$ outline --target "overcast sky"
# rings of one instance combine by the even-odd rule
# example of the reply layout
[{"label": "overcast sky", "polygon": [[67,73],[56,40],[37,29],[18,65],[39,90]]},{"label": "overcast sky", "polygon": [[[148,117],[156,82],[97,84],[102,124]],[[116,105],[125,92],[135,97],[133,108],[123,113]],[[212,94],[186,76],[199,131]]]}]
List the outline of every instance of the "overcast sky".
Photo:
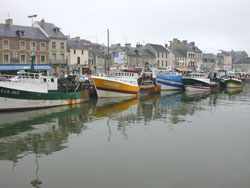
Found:
[{"label": "overcast sky", "polygon": [[107,28],[110,32],[110,43],[114,44],[117,43],[131,43],[133,47],[138,43],[144,44],[149,43],[159,44],[163,45],[174,38],[181,40],[188,40],[188,42],[194,41],[201,50],[206,53],[218,53],[218,50],[245,50],[250,56],[250,26],[249,22],[250,14],[249,8],[250,6],[250,0],[125,0],[62,0],[58,1],[48,0],[0,0],[0,22],[4,23],[9,13],[15,25],[31,25],[31,19],[26,16],[36,14],[38,15],[33,21],[40,21],[43,17],[46,22],[53,23],[60,28],[63,33],[72,37],[80,36],[81,38],[107,45]]}]

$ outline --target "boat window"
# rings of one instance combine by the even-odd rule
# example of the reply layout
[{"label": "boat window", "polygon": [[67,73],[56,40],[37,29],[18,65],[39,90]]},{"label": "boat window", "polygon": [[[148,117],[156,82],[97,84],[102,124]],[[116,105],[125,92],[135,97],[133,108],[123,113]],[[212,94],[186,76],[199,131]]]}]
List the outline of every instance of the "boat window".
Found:
[{"label": "boat window", "polygon": [[35,76],[35,79],[38,79],[39,77],[37,73]]},{"label": "boat window", "polygon": [[34,79],[34,74],[30,74],[30,78],[33,79]]},{"label": "boat window", "polygon": [[27,74],[25,74],[25,78],[28,78],[30,76]]},{"label": "boat window", "polygon": [[44,80],[42,81],[47,82],[47,79],[45,78],[42,79]]},{"label": "boat window", "polygon": [[54,79],[52,77],[51,82],[54,82]]}]

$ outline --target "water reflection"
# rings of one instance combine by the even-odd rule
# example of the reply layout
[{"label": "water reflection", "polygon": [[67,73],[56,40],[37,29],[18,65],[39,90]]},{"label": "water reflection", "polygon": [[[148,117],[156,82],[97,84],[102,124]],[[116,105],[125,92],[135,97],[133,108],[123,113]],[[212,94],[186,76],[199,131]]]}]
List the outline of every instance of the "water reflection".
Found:
[{"label": "water reflection", "polygon": [[91,103],[87,104],[72,106],[66,106],[54,108],[43,110],[39,110],[23,112],[11,113],[0,113],[0,160],[9,160],[15,162],[17,162],[19,158],[21,158],[29,153],[50,154],[56,151],[63,150],[66,146],[63,145],[63,142],[67,140],[69,135],[73,133],[79,134],[80,133],[87,128],[83,122],[90,121],[90,117],[88,116],[89,110],[87,110],[91,107]]},{"label": "water reflection", "polygon": [[227,88],[225,89],[225,93],[226,93],[230,95],[238,94],[239,93],[243,91],[243,88]]},{"label": "water reflection", "polygon": [[[21,158],[28,154],[33,153],[41,155],[42,154],[48,155],[54,152],[62,150],[67,146],[63,143],[67,142],[71,134],[79,134],[88,129],[87,122],[89,123],[101,120],[106,123],[107,129],[109,133],[108,142],[110,142],[112,132],[111,121],[116,127],[127,140],[128,137],[127,128],[142,124],[146,126],[150,126],[152,122],[154,123],[158,121],[163,123],[172,129],[174,125],[187,121],[186,116],[191,116],[200,111],[209,111],[217,105],[218,98],[223,99],[227,99],[232,93],[228,93],[227,89],[224,94],[223,92],[211,93],[188,93],[181,91],[165,91],[160,94],[150,95],[143,95],[133,99],[94,99],[88,103],[71,106],[67,106],[42,110],[12,113],[0,113],[0,160],[9,160],[15,163]],[[240,94],[243,90],[237,90],[232,94]]]}]

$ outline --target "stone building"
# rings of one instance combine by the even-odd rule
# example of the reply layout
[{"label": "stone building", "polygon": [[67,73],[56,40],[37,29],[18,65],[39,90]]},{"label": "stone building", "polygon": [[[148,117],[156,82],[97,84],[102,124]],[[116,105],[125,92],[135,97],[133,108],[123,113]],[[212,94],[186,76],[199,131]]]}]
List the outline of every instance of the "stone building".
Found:
[{"label": "stone building", "polygon": [[219,60],[217,56],[215,54],[209,53],[205,53],[207,54],[203,54],[203,57],[202,62],[203,60],[201,67],[202,70],[207,70],[205,71],[213,70],[218,67]]},{"label": "stone building", "polygon": [[219,68],[228,70],[232,70],[233,60],[233,58],[231,52],[227,52],[222,50],[221,53],[218,53],[217,56],[219,60],[218,65]]},{"label": "stone building", "polygon": [[[200,69],[200,67],[202,63],[202,52],[195,44],[195,42],[189,42],[188,44],[187,40],[185,40],[181,41],[177,39],[173,39],[170,43],[169,49],[173,51],[172,53],[174,56],[173,58],[175,63],[174,62],[175,67],[183,68]],[[175,52],[178,52],[179,56],[181,54],[183,55],[176,58],[176,56],[175,58]],[[182,60],[179,59],[182,58]]]},{"label": "stone building", "polygon": [[170,53],[164,46],[157,44],[151,44],[149,43],[145,45],[145,48],[149,50],[155,57],[155,61],[152,64],[152,66],[159,68],[166,68],[170,66]]},{"label": "stone building", "polygon": [[30,65],[31,57],[31,53],[35,53],[35,69],[40,70],[48,70],[52,68],[47,65],[49,61],[49,40],[38,28],[32,27],[13,25],[13,19],[8,19],[5,24],[0,24],[0,71],[13,71],[15,72],[20,70],[29,69],[28,63]]},{"label": "stone building", "polygon": [[59,75],[64,74],[65,71],[68,64],[67,49],[66,44],[67,46],[67,37],[61,32],[59,27],[56,26],[52,23],[46,23],[44,19],[43,19],[39,22],[35,22],[33,26],[39,28],[49,40],[49,62],[50,64],[53,68],[55,74]]},{"label": "stone building", "polygon": [[68,58],[68,73],[80,74],[87,73],[89,74],[90,72],[89,59],[89,52],[87,47],[83,45],[83,44],[80,39],[80,37],[75,37],[77,38],[69,39],[67,40]]}]

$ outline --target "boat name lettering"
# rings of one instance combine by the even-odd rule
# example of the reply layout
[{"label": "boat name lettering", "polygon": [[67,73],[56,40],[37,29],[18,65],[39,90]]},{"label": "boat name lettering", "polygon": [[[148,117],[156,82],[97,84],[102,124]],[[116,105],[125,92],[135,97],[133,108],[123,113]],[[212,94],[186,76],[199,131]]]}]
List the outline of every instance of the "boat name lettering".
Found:
[{"label": "boat name lettering", "polygon": [[6,94],[19,95],[20,93],[20,91],[13,90],[5,89],[1,89],[0,92]]},{"label": "boat name lettering", "polygon": [[119,84],[107,82],[104,82],[104,85],[106,85],[118,87],[119,85]]}]

